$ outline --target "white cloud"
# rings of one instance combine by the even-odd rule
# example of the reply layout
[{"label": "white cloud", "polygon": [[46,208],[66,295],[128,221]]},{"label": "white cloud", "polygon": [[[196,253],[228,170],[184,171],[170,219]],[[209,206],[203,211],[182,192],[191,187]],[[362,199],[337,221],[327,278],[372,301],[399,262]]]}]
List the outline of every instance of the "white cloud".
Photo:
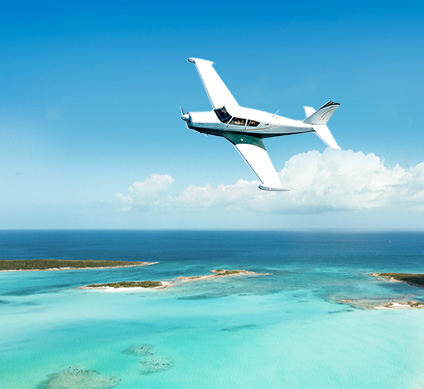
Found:
[{"label": "white cloud", "polygon": [[168,175],[152,174],[150,177],[141,182],[136,182],[128,188],[128,195],[116,194],[116,197],[122,210],[127,211],[134,208],[148,209],[153,207],[157,207],[165,204],[169,201],[170,197],[167,193],[169,187],[174,181],[173,177]]},{"label": "white cloud", "polygon": [[283,183],[292,190],[287,197],[288,202],[285,207],[281,204],[276,204],[276,208],[282,210],[293,209],[301,212],[309,210],[316,212],[321,212],[326,209],[339,210],[372,208],[399,205],[420,206],[424,196],[424,162],[410,168],[404,168],[398,165],[391,167],[385,166],[384,160],[372,153],[366,155],[361,152],[345,151],[335,151],[327,148],[322,154],[316,151],[300,154],[291,158],[280,173],[280,177]]},{"label": "white cloud", "polygon": [[265,192],[258,189],[259,181],[238,180],[235,184],[226,185],[222,184],[215,186],[209,185],[201,186],[191,185],[180,193],[171,195],[168,190],[173,178],[166,175],[154,175],[142,182],[136,182],[130,188],[127,196],[120,194],[116,195],[124,209],[176,206],[188,208],[211,208],[215,207],[233,209],[254,210],[264,212],[268,211],[286,213],[319,213],[357,209],[368,209],[380,207],[405,207],[409,209],[424,210],[424,162],[409,168],[399,166],[389,167],[385,165],[384,160],[372,153],[366,155],[361,152],[345,151],[335,151],[327,148],[323,153],[313,151],[296,155],[289,160],[279,174],[283,186],[291,190],[287,192]]}]

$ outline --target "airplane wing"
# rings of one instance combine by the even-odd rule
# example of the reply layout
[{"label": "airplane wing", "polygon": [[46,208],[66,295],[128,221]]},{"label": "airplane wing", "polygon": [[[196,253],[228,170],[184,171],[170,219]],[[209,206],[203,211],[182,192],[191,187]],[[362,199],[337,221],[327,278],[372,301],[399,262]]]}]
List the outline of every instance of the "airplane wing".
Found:
[{"label": "airplane wing", "polygon": [[214,62],[206,60],[194,58],[189,58],[188,61],[195,64],[199,74],[209,98],[212,105],[214,109],[225,107],[223,106],[230,107],[228,106],[238,107],[238,104],[230,92],[213,67]]},{"label": "airplane wing", "polygon": [[232,143],[255,173],[262,183],[259,188],[263,190],[274,191],[287,191],[282,186],[277,174],[274,168],[263,143],[261,139],[254,136],[242,134],[228,133],[223,136]]}]

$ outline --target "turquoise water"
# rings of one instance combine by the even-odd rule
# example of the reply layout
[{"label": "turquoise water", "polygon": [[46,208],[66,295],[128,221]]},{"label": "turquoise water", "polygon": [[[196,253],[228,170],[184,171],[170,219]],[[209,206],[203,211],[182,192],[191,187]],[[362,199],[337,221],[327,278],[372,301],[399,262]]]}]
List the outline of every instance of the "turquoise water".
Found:
[{"label": "turquoise water", "polygon": [[[367,310],[341,303],[342,298],[360,301],[388,301],[394,299],[412,299],[424,301],[424,289],[396,283],[383,282],[368,276],[370,272],[396,271],[424,272],[424,233],[244,232],[196,232],[76,231],[24,232],[0,232],[0,259],[50,258],[77,259],[113,259],[159,261],[157,265],[139,268],[38,272],[0,273],[0,388],[72,387],[121,388],[270,388],[274,387],[341,388],[420,388],[424,387],[424,310]],[[88,283],[130,280],[171,280],[181,275],[203,275],[215,268],[240,268],[271,274],[267,276],[243,276],[189,283],[169,289],[111,293],[76,289]]]}]

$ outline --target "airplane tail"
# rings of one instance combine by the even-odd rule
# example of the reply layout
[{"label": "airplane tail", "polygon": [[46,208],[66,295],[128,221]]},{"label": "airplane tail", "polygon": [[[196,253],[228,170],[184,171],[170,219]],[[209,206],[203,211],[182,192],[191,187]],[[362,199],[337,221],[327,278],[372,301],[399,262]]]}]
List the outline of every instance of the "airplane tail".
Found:
[{"label": "airplane tail", "polygon": [[340,150],[340,147],[335,140],[328,128],[326,124],[340,104],[332,102],[328,102],[316,111],[311,107],[304,107],[307,118],[302,122],[312,125],[315,132],[327,146],[331,147],[331,148]]}]

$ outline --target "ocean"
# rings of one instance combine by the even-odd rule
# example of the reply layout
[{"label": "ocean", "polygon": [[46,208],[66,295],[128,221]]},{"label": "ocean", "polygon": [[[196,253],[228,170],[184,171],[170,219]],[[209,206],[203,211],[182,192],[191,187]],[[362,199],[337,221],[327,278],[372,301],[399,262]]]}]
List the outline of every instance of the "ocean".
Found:
[{"label": "ocean", "polygon": [[[424,309],[377,310],[368,308],[394,300],[424,300],[424,288],[379,280],[368,275],[372,272],[399,272],[424,273],[424,232],[252,231],[0,231],[0,259],[98,259],[159,262],[151,266],[131,268],[0,273],[0,388],[353,388],[424,388]],[[180,276],[206,275],[213,269],[246,269],[267,275],[230,277],[186,283],[168,289],[110,292],[76,289],[85,284],[140,280],[174,280]]]}]

